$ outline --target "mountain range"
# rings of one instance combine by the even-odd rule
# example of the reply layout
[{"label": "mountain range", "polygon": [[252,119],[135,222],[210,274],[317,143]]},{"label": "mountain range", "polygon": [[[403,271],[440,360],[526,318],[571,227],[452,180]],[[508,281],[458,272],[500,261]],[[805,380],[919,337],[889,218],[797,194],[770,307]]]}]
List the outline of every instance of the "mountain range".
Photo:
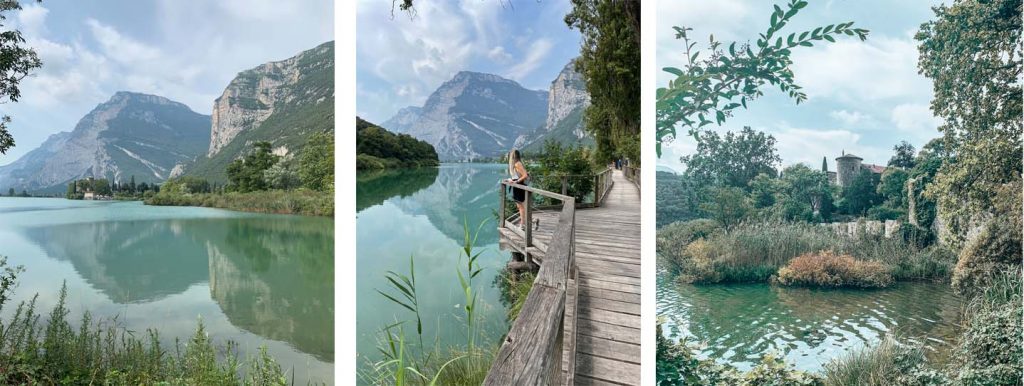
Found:
[{"label": "mountain range", "polygon": [[589,103],[584,82],[571,60],[558,75],[548,90],[530,90],[513,81],[493,74],[465,71],[458,72],[452,79],[444,83],[428,97],[423,106],[410,106],[401,109],[380,126],[395,132],[408,134],[433,145],[442,161],[463,161],[483,157],[499,156],[513,148],[536,150],[548,138],[567,144],[593,143],[583,129],[582,112]]},{"label": "mountain range", "polygon": [[72,130],[51,135],[42,145],[9,164],[0,167],[0,188],[50,194],[63,192],[70,181],[88,177],[125,181],[133,177],[138,182],[160,182],[179,175],[193,175],[223,183],[227,164],[242,155],[253,141],[270,141],[279,156],[299,152],[313,132],[333,130],[334,67],[333,42],[327,42],[283,61],[271,62],[240,72],[228,85],[221,96],[214,101],[212,116],[194,112],[185,105],[160,96],[124,91],[117,92],[107,101],[98,105],[78,122]]}]

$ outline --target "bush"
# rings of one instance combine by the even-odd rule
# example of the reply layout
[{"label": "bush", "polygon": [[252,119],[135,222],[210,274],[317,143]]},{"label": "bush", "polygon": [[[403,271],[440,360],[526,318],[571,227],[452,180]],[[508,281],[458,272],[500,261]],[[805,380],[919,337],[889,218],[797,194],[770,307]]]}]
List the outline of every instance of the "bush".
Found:
[{"label": "bush", "polygon": [[885,337],[876,347],[866,347],[849,353],[826,364],[824,368],[825,384],[829,386],[877,386],[900,385],[947,385],[949,380],[940,372],[928,367],[924,353],[920,348],[903,344],[890,335]]},{"label": "bush", "polygon": [[950,372],[959,385],[1021,385],[1021,370],[1024,366],[1021,343],[1022,329],[1022,282],[1020,269],[1002,271],[993,273],[990,278],[990,285],[978,291],[968,304],[964,311],[964,322],[965,328],[951,356]]},{"label": "bush", "polygon": [[810,253],[799,256],[790,261],[788,265],[780,269],[774,281],[778,284],[792,286],[850,287],[871,288],[880,288],[888,286],[893,282],[892,277],[887,267],[880,262],[856,260],[852,256],[835,254],[831,251],[823,251],[819,253]]},{"label": "bush", "polygon": [[685,250],[689,244],[696,240],[705,238],[722,230],[717,222],[709,219],[699,219],[689,221],[675,222],[657,230],[656,241],[656,252],[660,259],[659,263],[670,272],[679,273],[685,263],[683,256]]},{"label": "bush", "polygon": [[145,205],[170,206],[194,206],[219,208],[238,211],[277,214],[292,214],[318,216],[333,216],[334,212],[333,194],[329,192],[320,192],[303,189],[289,191],[282,191],[278,190],[268,191],[215,193],[193,194],[179,194],[162,191],[145,200]]}]

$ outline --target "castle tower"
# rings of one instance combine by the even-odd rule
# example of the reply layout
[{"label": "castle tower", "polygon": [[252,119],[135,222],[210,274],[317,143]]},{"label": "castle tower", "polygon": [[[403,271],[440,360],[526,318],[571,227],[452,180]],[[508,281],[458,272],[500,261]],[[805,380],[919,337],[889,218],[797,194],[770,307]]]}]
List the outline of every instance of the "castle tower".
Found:
[{"label": "castle tower", "polygon": [[844,151],[841,157],[836,158],[836,170],[837,172],[836,181],[841,187],[845,187],[850,184],[861,169],[862,158],[852,154],[848,154]]}]

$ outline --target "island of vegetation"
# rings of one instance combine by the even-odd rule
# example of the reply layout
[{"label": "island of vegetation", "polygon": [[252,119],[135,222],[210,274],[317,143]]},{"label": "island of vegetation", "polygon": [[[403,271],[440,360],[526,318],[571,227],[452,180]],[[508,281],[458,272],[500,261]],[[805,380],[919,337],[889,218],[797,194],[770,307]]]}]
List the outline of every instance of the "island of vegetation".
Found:
[{"label": "island of vegetation", "polygon": [[417,139],[407,134],[396,134],[356,116],[356,134],[357,170],[374,170],[400,168],[431,167],[440,165],[438,156],[433,146],[426,142]]},{"label": "island of vegetation", "polygon": [[[926,144],[920,153],[906,143],[900,144],[886,166],[856,173],[836,184],[829,180],[829,170],[793,164],[777,172],[773,137],[747,129],[722,136],[702,128],[716,116],[719,126],[732,116],[729,110],[741,108],[762,94],[758,85],[775,84],[799,103],[806,97],[792,81],[790,49],[835,41],[837,33],[866,39],[867,31],[852,28],[852,22],[820,27],[774,43],[758,40],[759,51],[740,51],[712,40],[714,59],[691,63],[684,69],[665,69],[679,77],[658,92],[658,141],[673,139],[677,125],[688,129],[699,144],[695,155],[682,158],[688,169],[683,174],[658,173],[657,250],[660,273],[683,283],[771,282],[777,285],[876,288],[907,280],[936,280],[946,282],[963,298],[962,327],[946,358],[926,357],[922,348],[890,334],[876,346],[859,349],[826,364],[822,373],[798,372],[778,356],[768,355],[749,372],[697,354],[698,347],[687,341],[674,342],[657,331],[657,380],[659,385],[775,384],[780,385],[1020,385],[1022,365],[1022,194],[1021,47],[1021,1],[1015,0],[980,2],[959,0],[933,8],[935,18],[923,24],[917,34],[920,73],[932,79],[935,95],[930,109],[945,122],[937,128],[942,136]],[[776,5],[766,36],[782,35],[780,30],[808,2],[793,0],[785,9]],[[895,232],[837,232],[836,223],[864,223],[899,221]],[[688,28],[676,27],[690,54]],[[764,63],[779,64],[765,71],[747,71]],[[731,90],[718,89],[723,84],[748,85]]]}]

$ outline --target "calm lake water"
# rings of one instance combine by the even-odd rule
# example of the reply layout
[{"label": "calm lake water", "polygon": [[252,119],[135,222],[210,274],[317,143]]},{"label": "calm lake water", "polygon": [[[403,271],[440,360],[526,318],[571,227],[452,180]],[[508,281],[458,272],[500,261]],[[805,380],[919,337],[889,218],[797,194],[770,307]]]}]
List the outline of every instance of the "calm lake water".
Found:
[{"label": "calm lake water", "polygon": [[[239,344],[241,357],[255,355],[263,344],[286,370],[294,369],[296,385],[309,381],[333,383],[333,220],[328,218],[250,214],[205,208],[144,206],[141,202],[107,202],[38,198],[0,198],[0,255],[8,256],[10,265],[23,265],[26,271],[21,274],[13,302],[25,300],[38,293],[40,311],[46,315],[55,303],[62,283],[67,283],[71,321],[76,322],[86,310],[96,317],[116,318],[130,330],[158,329],[166,344],[173,344],[175,337],[187,340],[194,332],[200,318],[211,337],[221,343],[231,339]],[[4,307],[4,317],[9,317],[15,307]]]},{"label": "calm lake water", "polygon": [[876,290],[834,290],[777,287],[764,284],[680,285],[659,274],[658,283],[658,313],[665,321],[663,328],[666,334],[678,338],[685,337],[692,342],[706,342],[706,348],[700,353],[747,370],[760,361],[762,354],[772,352],[784,354],[787,361],[802,370],[819,371],[829,361],[851,350],[875,344],[887,334],[895,331],[901,338],[922,344],[930,355],[942,357],[958,332],[960,301],[947,284],[935,283],[899,283],[888,289]]},{"label": "calm lake water", "polygon": [[[387,271],[408,274],[410,255],[415,257],[417,289],[424,326],[424,340],[428,345],[436,338],[442,347],[465,346],[466,339],[462,307],[465,302],[456,274],[464,236],[464,222],[474,231],[485,220],[475,247],[483,252],[479,259],[484,270],[474,281],[480,293],[478,304],[484,318],[482,325],[486,340],[477,344],[492,343],[508,330],[504,307],[500,299],[501,292],[495,281],[510,256],[499,250],[494,210],[498,202],[498,180],[507,176],[506,168],[501,165],[463,164],[446,164],[439,167],[358,174],[357,183],[357,324],[358,369],[366,369],[368,362],[380,358],[376,348],[380,331],[385,325],[414,318],[411,312],[387,300],[375,290],[392,292],[385,277]],[[408,338],[415,337],[415,322],[406,329]]]}]

